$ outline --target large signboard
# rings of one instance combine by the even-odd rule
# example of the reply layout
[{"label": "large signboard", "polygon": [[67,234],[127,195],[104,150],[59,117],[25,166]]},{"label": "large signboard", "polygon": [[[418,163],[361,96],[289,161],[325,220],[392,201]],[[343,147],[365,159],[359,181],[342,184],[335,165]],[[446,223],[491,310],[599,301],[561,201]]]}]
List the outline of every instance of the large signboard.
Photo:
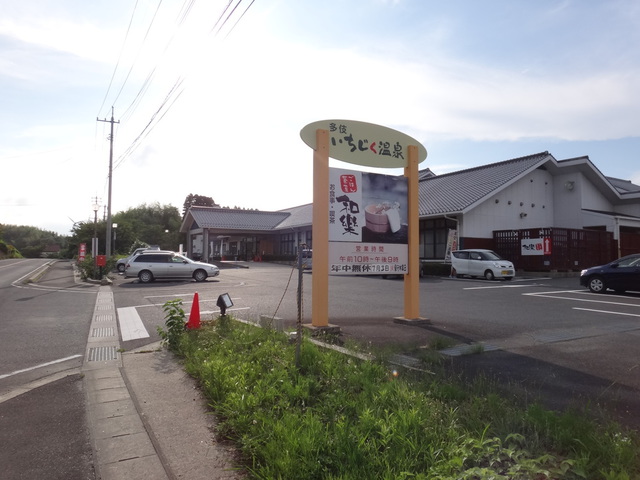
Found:
[{"label": "large signboard", "polygon": [[413,145],[418,147],[418,164],[427,157],[427,151],[418,141],[408,135],[386,127],[365,122],[350,120],[322,120],[310,124],[304,127],[300,133],[303,141],[312,148],[316,148],[316,130],[321,129],[329,131],[329,156],[336,159],[359,165],[386,168],[402,168],[407,166],[407,146]]},{"label": "large signboard", "polygon": [[331,168],[329,174],[329,272],[335,274],[406,274],[408,270],[408,227],[407,222],[408,182],[406,177],[384,175],[355,171]]}]

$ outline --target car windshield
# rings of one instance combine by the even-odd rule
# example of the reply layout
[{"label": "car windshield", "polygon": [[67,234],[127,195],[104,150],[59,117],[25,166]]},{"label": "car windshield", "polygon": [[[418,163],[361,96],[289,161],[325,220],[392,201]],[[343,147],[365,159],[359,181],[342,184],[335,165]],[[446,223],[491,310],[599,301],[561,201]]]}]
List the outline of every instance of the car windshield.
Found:
[{"label": "car windshield", "polygon": [[636,256],[632,257],[629,257],[621,259],[618,263],[619,268],[620,267],[631,267],[640,266],[640,257]]},{"label": "car windshield", "polygon": [[500,260],[502,259],[499,255],[492,251],[481,252],[483,260],[487,260],[491,261]]}]

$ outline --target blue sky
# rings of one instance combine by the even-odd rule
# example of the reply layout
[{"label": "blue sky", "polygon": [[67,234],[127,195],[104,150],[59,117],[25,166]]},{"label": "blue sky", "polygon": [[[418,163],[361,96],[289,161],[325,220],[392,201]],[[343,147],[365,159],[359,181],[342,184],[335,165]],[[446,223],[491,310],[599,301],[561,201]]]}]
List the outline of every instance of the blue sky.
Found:
[{"label": "blue sky", "polygon": [[[74,221],[93,220],[92,199],[97,196],[106,204],[109,149],[107,120],[115,111],[114,159],[112,213],[147,203],[172,204],[180,209],[189,192],[210,196],[221,205],[275,210],[311,202],[312,154],[298,134],[307,123],[330,118],[359,120],[395,128],[421,141],[429,155],[420,167],[443,173],[545,151],[559,160],[586,155],[604,175],[640,182],[640,8],[635,0],[498,1],[372,0],[241,0],[162,0],[71,0],[19,2],[0,0],[0,90],[4,102],[0,119],[0,157],[4,175],[0,192],[0,223],[30,225],[67,234]],[[335,160],[334,167],[354,168]]]}]

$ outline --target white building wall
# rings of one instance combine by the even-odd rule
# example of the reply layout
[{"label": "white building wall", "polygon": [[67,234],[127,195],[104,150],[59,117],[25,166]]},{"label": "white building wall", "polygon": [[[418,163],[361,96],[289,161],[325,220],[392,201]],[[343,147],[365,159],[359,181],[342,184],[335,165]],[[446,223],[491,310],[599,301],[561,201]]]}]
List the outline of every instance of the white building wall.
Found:
[{"label": "white building wall", "polygon": [[583,177],[581,188],[582,208],[603,211],[613,211],[614,209],[613,205],[605,197],[593,184]]},{"label": "white building wall", "polygon": [[554,203],[555,207],[554,212],[553,227],[561,228],[582,229],[582,217],[581,213],[582,207],[582,192],[584,184],[586,180],[581,173],[570,173],[554,177],[553,186]]},{"label": "white building wall", "polygon": [[553,226],[554,198],[554,178],[545,170],[536,170],[513,184],[500,191],[472,210],[466,213],[460,227],[460,235],[464,237],[491,238],[494,230],[522,229]]},{"label": "white building wall", "polygon": [[635,204],[621,205],[615,207],[615,211],[621,214],[626,215],[637,217],[640,217],[640,202]]}]

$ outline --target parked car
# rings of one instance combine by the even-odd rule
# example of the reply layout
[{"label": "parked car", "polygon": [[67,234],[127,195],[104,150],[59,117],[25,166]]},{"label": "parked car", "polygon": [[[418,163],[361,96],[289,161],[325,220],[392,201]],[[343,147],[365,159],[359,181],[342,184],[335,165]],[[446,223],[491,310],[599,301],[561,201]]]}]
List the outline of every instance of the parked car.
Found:
[{"label": "parked car", "polygon": [[588,287],[591,292],[596,293],[605,293],[608,288],[620,293],[630,290],[635,291],[640,291],[640,254],[633,254],[618,259],[605,265],[597,266],[582,270],[580,277],[580,285]]},{"label": "parked car", "polygon": [[515,268],[512,262],[501,258],[498,254],[491,250],[483,249],[465,249],[452,252],[451,262],[457,277],[461,277],[465,275],[473,277],[483,277],[489,280],[500,279],[511,280],[515,275]]},{"label": "parked car", "polygon": [[219,275],[219,268],[214,265],[191,260],[174,252],[164,251],[145,251],[136,255],[127,263],[124,274],[125,278],[136,277],[143,283],[147,283],[157,279],[165,279],[192,278],[198,282],[204,281],[209,277],[214,277]]},{"label": "parked car", "polygon": [[301,257],[302,263],[302,269],[305,270],[311,270],[312,268],[312,249],[303,249],[302,252],[302,259]]},{"label": "parked car", "polygon": [[134,256],[147,250],[154,250],[159,251],[161,247],[157,246],[150,246],[148,247],[137,248],[132,254],[127,257],[122,258],[117,260],[116,264],[116,268],[120,273],[124,273],[127,264]]}]

